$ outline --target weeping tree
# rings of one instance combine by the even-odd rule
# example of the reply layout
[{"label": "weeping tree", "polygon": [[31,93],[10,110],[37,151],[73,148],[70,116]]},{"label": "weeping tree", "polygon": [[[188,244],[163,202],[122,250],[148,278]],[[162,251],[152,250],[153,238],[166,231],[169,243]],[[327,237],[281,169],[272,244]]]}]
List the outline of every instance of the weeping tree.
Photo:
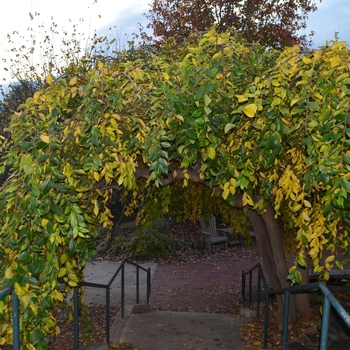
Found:
[{"label": "weeping tree", "polygon": [[[229,34],[211,30],[202,36],[192,38],[179,47],[164,45],[160,53],[129,61],[98,62],[95,68],[80,73],[79,66],[72,67],[59,80],[47,75],[46,86],[25,101],[12,117],[7,139],[1,142],[1,150],[5,152],[0,168],[11,167],[11,174],[0,189],[0,252],[3,263],[0,269],[1,285],[13,284],[21,302],[22,341],[30,349],[47,349],[47,334],[59,331],[51,311],[84,276],[85,263],[96,253],[93,242],[98,225],[112,230],[113,218],[109,204],[113,191],[119,191],[122,201],[127,198],[125,214],[131,214],[142,205],[137,217],[138,225],[145,225],[168,212],[181,187],[185,189],[184,216],[198,221],[206,201],[216,202],[228,224],[234,229],[241,229],[240,216],[245,215],[253,226],[263,260],[274,289],[307,281],[308,264],[326,280],[333,264],[342,267],[336,256],[338,249],[348,253],[350,170],[349,85],[349,52],[345,43],[333,42],[317,51],[304,53],[296,46],[279,53],[246,43]],[[6,301],[1,303],[1,344],[11,341],[9,305]],[[301,298],[292,303],[291,321],[297,321],[297,315],[308,315],[308,304]],[[285,253],[287,246],[297,252],[295,266],[288,270]],[[284,302],[279,298],[279,316]],[[329,251],[328,257],[323,259],[325,251]]]}]

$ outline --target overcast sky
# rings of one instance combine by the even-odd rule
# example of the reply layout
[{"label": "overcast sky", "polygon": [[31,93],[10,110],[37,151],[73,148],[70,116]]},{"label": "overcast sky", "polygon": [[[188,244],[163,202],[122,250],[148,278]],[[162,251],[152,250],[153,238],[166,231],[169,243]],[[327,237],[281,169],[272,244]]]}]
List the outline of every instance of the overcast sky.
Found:
[{"label": "overcast sky", "polygon": [[[28,27],[32,27],[34,22],[30,20],[28,13],[40,13],[36,23],[51,23],[51,15],[59,27],[71,28],[72,23],[79,23],[79,31],[93,35],[95,30],[99,34],[106,34],[110,27],[122,39],[131,39],[133,33],[137,32],[137,24],[141,22],[146,25],[147,21],[143,14],[148,11],[148,5],[152,0],[62,0],[58,1],[48,0],[10,0],[3,4],[0,13],[0,59],[7,56],[6,50],[10,47],[6,40],[6,35],[17,31],[24,36],[28,33]],[[346,40],[350,45],[350,0],[322,0],[322,4],[317,0],[318,10],[309,16],[307,32],[315,31],[316,35],[313,39],[315,47],[323,45],[329,40],[334,39],[335,32],[339,33],[340,40]],[[0,61],[0,82],[5,76],[4,65]]]}]

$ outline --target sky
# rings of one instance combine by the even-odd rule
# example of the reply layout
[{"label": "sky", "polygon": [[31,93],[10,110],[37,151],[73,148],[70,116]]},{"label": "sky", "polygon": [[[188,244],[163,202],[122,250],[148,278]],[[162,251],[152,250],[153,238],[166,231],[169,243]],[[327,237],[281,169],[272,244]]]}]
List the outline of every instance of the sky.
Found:
[{"label": "sky", "polygon": [[[142,15],[148,12],[150,0],[62,0],[58,1],[48,0],[12,0],[5,3],[2,7],[0,14],[0,84],[10,78],[4,69],[6,65],[2,62],[3,58],[10,58],[8,51],[11,47],[5,36],[16,31],[25,38],[29,35],[29,28],[42,23],[49,26],[53,19],[57,24],[57,28],[72,28],[73,24],[79,23],[78,31],[93,36],[95,30],[99,36],[114,33],[122,44],[131,39],[133,33],[137,32],[138,23],[147,24],[147,19]],[[307,32],[313,30],[316,34],[313,39],[315,48],[325,44],[327,40],[333,40],[337,31],[340,40],[346,40],[350,45],[350,0],[316,0],[318,8],[316,12],[309,15]],[[30,20],[29,13],[35,14],[35,12],[40,13],[34,20]]]}]

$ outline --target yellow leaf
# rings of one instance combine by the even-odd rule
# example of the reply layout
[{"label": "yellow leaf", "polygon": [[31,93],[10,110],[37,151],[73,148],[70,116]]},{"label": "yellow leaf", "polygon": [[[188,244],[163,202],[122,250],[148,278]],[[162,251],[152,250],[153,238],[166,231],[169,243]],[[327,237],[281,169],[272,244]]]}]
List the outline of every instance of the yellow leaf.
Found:
[{"label": "yellow leaf", "polygon": [[333,268],[333,264],[327,263],[326,261],[325,266],[327,270],[331,270]]},{"label": "yellow leaf", "polygon": [[309,201],[305,200],[304,201],[304,206],[310,208],[311,208],[311,203]]},{"label": "yellow leaf", "polygon": [[184,120],[183,116],[178,114],[179,115],[177,115],[174,117],[178,119],[183,122],[184,122]]},{"label": "yellow leaf", "polygon": [[30,307],[35,315],[38,315],[38,306],[37,308],[36,304],[30,304]]},{"label": "yellow leaf", "polygon": [[99,181],[100,179],[100,174],[98,172],[94,172],[93,174],[96,181]]},{"label": "yellow leaf", "polygon": [[47,225],[49,221],[50,220],[48,220],[44,218],[42,220],[42,226],[45,228]]},{"label": "yellow leaf", "polygon": [[326,271],[325,271],[323,276],[325,281],[328,281],[329,279],[329,273]]},{"label": "yellow leaf", "polygon": [[42,135],[44,134],[40,135],[40,138],[43,142],[48,144],[49,142],[50,144],[50,137],[47,135]]},{"label": "yellow leaf", "polygon": [[46,83],[51,86],[53,81],[53,78],[51,74],[49,74],[46,78]]},{"label": "yellow leaf", "polygon": [[97,63],[98,69],[102,69],[104,66],[103,62],[99,61],[98,60],[98,65]]},{"label": "yellow leaf", "polygon": [[120,121],[122,120],[121,116],[117,114],[112,114],[112,117],[117,120]]},{"label": "yellow leaf", "polygon": [[68,282],[69,286],[73,287],[77,287],[78,284],[76,282],[69,280]]},{"label": "yellow leaf", "polygon": [[341,61],[338,56],[336,56],[330,59],[331,67],[332,68],[336,67],[337,66],[341,63]]},{"label": "yellow leaf", "polygon": [[302,216],[305,221],[309,221],[310,219],[308,215],[304,210],[302,213]]},{"label": "yellow leaf", "polygon": [[60,263],[63,264],[67,261],[68,257],[68,255],[64,253],[64,255],[63,253],[60,257]]},{"label": "yellow leaf", "polygon": [[254,104],[250,104],[246,106],[243,110],[243,111],[248,117],[252,118],[254,117],[257,110],[257,106],[253,103]]},{"label": "yellow leaf", "polygon": [[312,60],[309,58],[305,56],[303,56],[302,59],[303,63],[308,64],[312,63]]},{"label": "yellow leaf", "polygon": [[15,282],[14,287],[14,291],[15,289],[16,294],[20,296],[26,294],[27,292],[28,291],[19,284],[20,283]]},{"label": "yellow leaf", "polygon": [[247,95],[235,95],[236,99],[237,98],[239,103],[247,101],[248,99]]},{"label": "yellow leaf", "polygon": [[72,273],[68,274],[69,281],[70,280],[76,282],[78,282],[79,281],[77,276],[75,274]]},{"label": "yellow leaf", "polygon": [[118,129],[118,124],[116,120],[115,119],[111,119],[110,122],[112,126],[114,129]]},{"label": "yellow leaf", "polygon": [[227,39],[225,38],[223,38],[219,37],[217,41],[218,46],[219,45],[222,45],[227,43]]},{"label": "yellow leaf", "polygon": [[209,158],[211,159],[215,159],[216,155],[216,151],[214,147],[210,146],[209,148],[208,146],[207,153]]},{"label": "yellow leaf", "polygon": [[51,294],[52,299],[57,299],[55,300],[63,301],[63,297],[62,293],[57,290],[53,290]]},{"label": "yellow leaf", "polygon": [[59,326],[56,325],[55,330],[55,334],[57,337],[60,333],[60,329]]},{"label": "yellow leaf", "polygon": [[250,195],[245,192],[243,194],[242,201],[242,205],[245,206],[247,205],[254,206],[254,202],[253,202],[251,197],[250,196]]},{"label": "yellow leaf", "polygon": [[223,199],[225,199],[226,200],[230,192],[229,188],[228,188],[224,189],[224,190],[222,194]]},{"label": "yellow leaf", "polygon": [[64,276],[64,274],[65,276],[67,272],[66,268],[61,268],[58,273],[58,278],[60,278]]},{"label": "yellow leaf", "polygon": [[328,257],[327,257],[325,261],[326,263],[330,263],[331,262],[336,258],[334,257],[336,256],[332,255]]},{"label": "yellow leaf", "polygon": [[76,76],[72,78],[71,77],[69,84],[72,86],[76,84],[77,82],[77,77]]},{"label": "yellow leaf", "polygon": [[21,302],[27,307],[30,302],[31,298],[31,295],[30,294],[26,294],[21,297],[20,298]]},{"label": "yellow leaf", "polygon": [[36,102],[40,97],[42,93],[41,91],[36,91],[33,96],[33,97]]},{"label": "yellow leaf", "polygon": [[297,205],[292,206],[294,207],[290,207],[290,209],[294,212],[296,212],[301,209],[301,205],[299,204]]},{"label": "yellow leaf", "polygon": [[8,279],[12,278],[13,274],[12,269],[11,267],[8,267],[5,272],[5,277]]}]

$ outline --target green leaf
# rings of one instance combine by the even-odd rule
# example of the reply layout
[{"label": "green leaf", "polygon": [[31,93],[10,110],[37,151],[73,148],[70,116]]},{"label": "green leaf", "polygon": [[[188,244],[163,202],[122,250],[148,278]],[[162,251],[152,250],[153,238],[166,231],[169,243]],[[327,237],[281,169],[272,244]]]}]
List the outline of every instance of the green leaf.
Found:
[{"label": "green leaf", "polygon": [[37,329],[33,331],[30,336],[31,343],[34,345],[38,344],[42,339],[44,335],[42,331],[38,329]]},{"label": "green leaf", "polygon": [[26,260],[29,255],[30,254],[26,251],[24,251],[20,253],[17,259],[21,261],[22,260]]},{"label": "green leaf", "polygon": [[204,119],[202,118],[197,118],[195,119],[194,120],[193,125],[203,125],[204,123]]},{"label": "green leaf", "polygon": [[34,169],[32,165],[25,165],[23,168],[24,173],[27,175],[31,173],[32,173],[33,169]]},{"label": "green leaf", "polygon": [[206,91],[211,92],[213,92],[214,88],[214,84],[212,82],[208,81],[209,82],[206,82],[204,86]]},{"label": "green leaf", "polygon": [[308,102],[307,105],[310,110],[318,111],[320,108],[318,104],[319,103],[313,102]]},{"label": "green leaf", "polygon": [[188,133],[189,138],[194,139],[194,140],[198,138],[196,137],[198,137],[196,132],[195,130],[191,128],[192,129],[188,129],[187,135]]},{"label": "green leaf", "polygon": [[350,155],[349,155],[345,153],[344,153],[342,157],[344,162],[348,164],[350,164]]},{"label": "green leaf", "polygon": [[47,178],[46,178],[40,187],[40,191],[43,195],[44,194],[48,193],[51,189],[53,185],[53,182],[51,178],[49,177]]},{"label": "green leaf", "polygon": [[224,130],[225,134],[227,134],[232,128],[236,127],[236,125],[231,123],[227,123],[229,124],[226,124]]},{"label": "green leaf", "polygon": [[168,142],[161,142],[161,147],[166,148],[170,148],[171,146],[172,145]]},{"label": "green leaf", "polygon": [[340,184],[342,188],[344,188],[347,193],[350,193],[350,183],[347,179],[343,178],[340,180]]},{"label": "green leaf", "polygon": [[215,79],[216,73],[217,75],[218,69],[216,68],[212,69],[207,69],[206,72],[205,72],[208,77],[213,79],[214,77]]},{"label": "green leaf", "polygon": [[38,159],[39,162],[43,162],[49,158],[49,154],[45,153],[41,155]]}]

